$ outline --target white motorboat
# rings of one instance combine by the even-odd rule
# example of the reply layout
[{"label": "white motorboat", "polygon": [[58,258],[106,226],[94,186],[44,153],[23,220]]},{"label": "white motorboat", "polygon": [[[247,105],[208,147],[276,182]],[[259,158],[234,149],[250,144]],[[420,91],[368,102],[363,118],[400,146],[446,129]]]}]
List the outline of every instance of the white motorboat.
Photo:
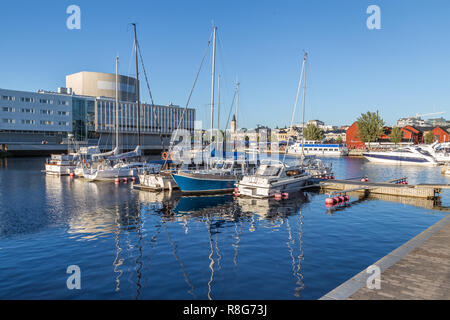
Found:
[{"label": "white motorboat", "polygon": [[305,172],[309,174],[312,178],[326,178],[334,176],[332,168],[332,164],[328,165],[325,164],[321,159],[315,158],[305,158],[304,167]]},{"label": "white motorboat", "polygon": [[439,164],[435,159],[432,154],[425,150],[417,146],[410,146],[396,149],[391,151],[382,151],[366,152],[362,155],[370,162],[391,164],[400,165],[414,165],[431,166],[435,166]]},{"label": "white motorboat", "polygon": [[[279,194],[298,191],[307,183],[311,176],[304,170],[303,162],[304,162],[303,152],[301,151],[302,159],[296,161],[294,165],[289,165],[285,163],[286,153],[281,161],[262,160],[254,175],[245,175],[236,185],[238,195],[259,198],[267,198]],[[302,78],[303,76],[303,103],[302,122],[304,125],[305,94],[306,92],[306,65],[307,55],[305,52],[303,59],[302,68],[298,84],[297,93],[291,121],[291,128],[294,119]]]},{"label": "white motorboat", "polygon": [[286,153],[290,155],[299,155],[303,154],[307,155],[326,156],[344,156],[348,154],[348,149],[344,146],[340,144],[326,144],[319,142],[310,141],[306,141],[304,144],[300,142],[291,145],[286,148]]},{"label": "white motorboat", "polygon": [[52,154],[50,160],[49,158],[45,165],[45,170],[46,174],[55,175],[69,175],[76,167],[76,161],[78,157],[78,153],[72,153],[67,155],[61,154]]},{"label": "white motorboat", "polygon": [[450,163],[450,142],[438,143],[440,142],[436,142],[430,145],[420,145],[421,148],[426,150],[427,151],[435,158],[437,162],[442,163]]},{"label": "white motorboat", "polygon": [[310,175],[304,170],[302,165],[297,165],[289,166],[280,161],[262,161],[260,165],[256,171],[255,175],[248,175],[243,177],[237,184],[237,191],[240,196],[247,196],[257,198],[265,198],[273,196],[278,193],[292,192],[300,190],[307,182],[310,177]]}]

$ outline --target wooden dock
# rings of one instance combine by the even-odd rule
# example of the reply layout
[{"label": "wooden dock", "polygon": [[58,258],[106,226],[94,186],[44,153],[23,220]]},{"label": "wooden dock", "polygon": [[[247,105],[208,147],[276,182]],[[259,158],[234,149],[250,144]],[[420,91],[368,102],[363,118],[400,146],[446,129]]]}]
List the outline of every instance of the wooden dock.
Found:
[{"label": "wooden dock", "polygon": [[322,180],[318,182],[321,188],[331,196],[342,195],[351,192],[359,192],[369,194],[379,194],[396,196],[420,198],[431,199],[435,199],[441,193],[442,189],[450,189],[450,185],[424,184],[413,185],[403,184],[395,184],[396,180],[404,179],[406,178],[401,178],[383,182],[356,181],[354,180]]},{"label": "wooden dock", "polygon": [[382,299],[419,300],[429,299],[438,300],[450,300],[450,246],[450,214],[443,219],[373,264],[381,269],[380,285],[378,289],[367,285],[368,277],[372,274],[364,270],[321,298],[323,300],[341,300],[345,299],[356,300]]}]

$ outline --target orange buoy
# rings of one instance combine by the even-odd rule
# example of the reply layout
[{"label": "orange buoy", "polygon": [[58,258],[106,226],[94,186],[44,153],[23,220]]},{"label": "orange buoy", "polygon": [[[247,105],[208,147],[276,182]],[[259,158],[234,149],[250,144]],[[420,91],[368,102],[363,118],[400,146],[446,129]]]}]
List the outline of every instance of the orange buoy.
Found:
[{"label": "orange buoy", "polygon": [[346,202],[349,201],[349,196],[348,195],[344,195],[344,199]]},{"label": "orange buoy", "polygon": [[168,153],[167,152],[163,152],[162,154],[162,158],[163,160],[167,160],[168,158]]},{"label": "orange buoy", "polygon": [[278,193],[274,194],[275,201],[276,200],[281,200],[282,198],[282,197],[281,193]]},{"label": "orange buoy", "polygon": [[289,197],[289,193],[282,193],[282,198],[284,199],[288,199]]},{"label": "orange buoy", "polygon": [[114,182],[117,184],[120,183],[120,179],[119,178],[115,178]]},{"label": "orange buoy", "polygon": [[333,205],[335,203],[334,200],[335,202],[334,198],[326,198],[325,203],[327,205]]}]

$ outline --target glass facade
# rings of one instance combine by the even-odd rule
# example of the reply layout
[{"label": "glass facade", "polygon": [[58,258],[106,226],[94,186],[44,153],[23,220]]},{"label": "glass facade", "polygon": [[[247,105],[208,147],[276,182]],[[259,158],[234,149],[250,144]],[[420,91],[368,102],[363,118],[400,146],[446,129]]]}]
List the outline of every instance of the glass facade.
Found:
[{"label": "glass facade", "polygon": [[73,128],[73,132],[74,138],[78,141],[83,141],[91,137],[95,128],[95,101],[91,99],[73,97],[72,104]]}]

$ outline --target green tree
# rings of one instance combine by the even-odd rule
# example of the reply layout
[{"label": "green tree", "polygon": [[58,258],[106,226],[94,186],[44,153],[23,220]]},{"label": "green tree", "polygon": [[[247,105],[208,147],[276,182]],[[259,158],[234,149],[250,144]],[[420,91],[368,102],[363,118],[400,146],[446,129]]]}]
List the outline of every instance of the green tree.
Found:
[{"label": "green tree", "polygon": [[357,119],[358,134],[358,138],[363,142],[369,144],[369,150],[370,148],[370,142],[375,142],[384,132],[384,122],[379,115],[378,110],[376,113],[368,111],[367,113],[363,114],[359,117]]},{"label": "green tree", "polygon": [[343,139],[342,136],[339,135],[336,140],[336,141],[338,144],[342,144],[343,143]]},{"label": "green tree", "polygon": [[402,140],[404,132],[398,127],[393,127],[390,135],[389,136],[391,142],[393,142],[397,145]]},{"label": "green tree", "polygon": [[323,131],[319,128],[313,124],[308,124],[304,130],[304,134],[305,140],[318,141],[322,141],[323,137]]},{"label": "green tree", "polygon": [[424,139],[426,144],[430,144],[434,142],[435,141],[435,137],[432,131],[429,131],[425,134]]}]

